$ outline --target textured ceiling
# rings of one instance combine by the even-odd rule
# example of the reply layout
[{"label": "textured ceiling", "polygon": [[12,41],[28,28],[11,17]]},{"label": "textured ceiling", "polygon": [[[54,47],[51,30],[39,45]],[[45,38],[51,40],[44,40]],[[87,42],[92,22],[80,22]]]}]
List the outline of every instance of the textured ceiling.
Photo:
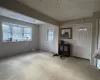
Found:
[{"label": "textured ceiling", "polygon": [[45,24],[45,23],[36,19],[34,19],[30,17],[23,15],[19,13],[17,13],[13,11],[3,8],[0,7],[0,15],[6,17],[19,20],[22,21],[34,24]]},{"label": "textured ceiling", "polygon": [[99,11],[100,9],[100,0],[17,0],[20,1],[22,3],[23,3],[28,6],[34,9],[35,9],[40,12],[53,18],[57,20],[63,21],[75,19],[87,17],[89,17],[93,15],[93,12]]}]

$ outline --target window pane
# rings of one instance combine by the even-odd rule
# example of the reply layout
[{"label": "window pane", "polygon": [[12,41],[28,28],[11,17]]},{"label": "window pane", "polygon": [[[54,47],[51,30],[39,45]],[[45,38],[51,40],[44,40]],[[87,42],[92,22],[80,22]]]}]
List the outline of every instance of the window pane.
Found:
[{"label": "window pane", "polygon": [[22,41],[22,37],[23,39],[22,34],[23,30],[22,29],[24,28],[20,27],[13,27],[13,41]]},{"label": "window pane", "polygon": [[13,27],[13,33],[22,34],[22,27]]},{"label": "window pane", "polygon": [[32,40],[32,28],[24,28],[24,40]]},{"label": "window pane", "polygon": [[24,33],[29,34],[33,33],[32,32],[32,28],[24,28]]},{"label": "window pane", "polygon": [[22,34],[13,33],[13,41],[23,41],[23,39]]},{"label": "window pane", "polygon": [[9,25],[3,24],[2,26],[3,32],[9,32],[10,34],[10,29]]},{"label": "window pane", "polygon": [[53,36],[49,36],[48,39],[50,41],[52,41],[53,40]]},{"label": "window pane", "polygon": [[32,39],[31,34],[24,34],[24,39],[27,40],[31,40]]},{"label": "window pane", "polygon": [[10,26],[5,23],[3,24],[2,25],[3,37],[3,41],[9,41],[11,37],[11,35]]},{"label": "window pane", "polygon": [[9,33],[3,32],[3,41],[9,41],[11,34]]},{"label": "window pane", "polygon": [[49,36],[53,36],[53,32],[51,31],[49,31]]}]

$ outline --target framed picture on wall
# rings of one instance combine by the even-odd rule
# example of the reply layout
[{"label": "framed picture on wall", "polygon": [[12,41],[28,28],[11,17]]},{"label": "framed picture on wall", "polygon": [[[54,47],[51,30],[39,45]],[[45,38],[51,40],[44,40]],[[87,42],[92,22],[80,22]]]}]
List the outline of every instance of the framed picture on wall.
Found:
[{"label": "framed picture on wall", "polygon": [[61,39],[72,39],[72,28],[62,28],[61,31]]}]

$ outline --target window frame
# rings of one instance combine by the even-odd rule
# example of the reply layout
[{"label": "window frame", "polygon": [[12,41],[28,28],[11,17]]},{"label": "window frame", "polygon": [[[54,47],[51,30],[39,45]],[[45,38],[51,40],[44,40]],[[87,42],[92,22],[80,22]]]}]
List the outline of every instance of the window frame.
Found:
[{"label": "window frame", "polygon": [[[47,28],[47,42],[52,42],[54,39],[54,28],[53,27],[51,28]],[[53,33],[53,39],[52,40],[48,40],[49,35],[48,34],[51,29]]]},{"label": "window frame", "polygon": [[[2,26],[1,24],[2,28],[1,27],[2,30],[2,42],[6,42],[10,43],[15,42],[27,42],[32,41],[32,31],[33,31],[31,26],[21,25],[16,23],[6,22],[2,22]],[[3,24],[7,24],[6,23],[14,25],[17,25],[15,26],[14,27],[18,26],[16,27],[21,27],[22,29],[22,36],[23,36],[22,40],[18,41],[15,41],[12,39],[12,41],[7,41],[3,39],[4,38],[3,35]],[[24,28],[30,28],[31,30],[31,39],[29,40],[24,40]],[[13,38],[13,30],[13,26],[10,26],[10,32],[11,38]]]}]

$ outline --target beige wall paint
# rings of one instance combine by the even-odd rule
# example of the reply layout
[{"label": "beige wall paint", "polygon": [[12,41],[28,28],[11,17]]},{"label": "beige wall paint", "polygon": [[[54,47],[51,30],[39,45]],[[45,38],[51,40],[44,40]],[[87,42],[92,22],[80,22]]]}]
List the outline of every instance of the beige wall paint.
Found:
[{"label": "beige wall paint", "polygon": [[[16,53],[20,53],[28,51],[32,49],[38,49],[39,47],[39,42],[38,44],[39,40],[39,27],[36,25],[31,24],[24,22],[12,19],[0,16],[0,57],[8,56],[18,54]],[[2,42],[2,22],[6,22],[18,24],[22,25],[31,26],[32,28],[32,32],[33,36],[32,37],[32,41],[26,42]]]},{"label": "beige wall paint", "polygon": [[[58,40],[59,32],[59,28],[56,26],[49,24],[44,24],[39,26],[41,27],[39,28],[40,32],[40,49],[51,52],[56,53],[58,53]],[[54,38],[52,42],[48,42],[47,39],[47,29],[50,28],[54,28]]]},{"label": "beige wall paint", "polygon": [[100,19],[100,11],[96,11],[98,12],[94,12],[93,15],[96,19]]},{"label": "beige wall paint", "polygon": [[17,12],[21,13],[27,16],[32,17],[45,22],[53,24],[58,26],[59,25],[59,21],[56,20],[48,16],[41,13],[36,10],[29,7],[15,0],[7,0],[9,1],[5,0],[0,0],[0,6],[11,10]]},{"label": "beige wall paint", "polygon": [[[91,51],[92,49],[91,53],[92,51],[91,56],[91,61],[90,61],[92,66],[93,64],[95,67],[96,63],[96,62],[94,58],[92,57],[95,52],[96,48],[96,36],[97,38],[96,33],[97,30],[96,25],[96,19],[92,17],[90,17],[88,18],[80,19],[68,21],[69,22],[64,22],[63,25],[60,26],[60,28],[70,28],[71,27],[72,29],[74,24],[78,24],[91,23],[92,25],[92,47]],[[66,41],[73,45],[74,43],[73,39],[67,39],[64,41]]]}]

